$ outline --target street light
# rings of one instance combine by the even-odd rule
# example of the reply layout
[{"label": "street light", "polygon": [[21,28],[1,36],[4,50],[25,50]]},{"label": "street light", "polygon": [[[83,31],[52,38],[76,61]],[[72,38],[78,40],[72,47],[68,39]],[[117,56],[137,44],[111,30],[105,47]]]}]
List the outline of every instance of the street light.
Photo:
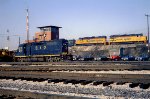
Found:
[{"label": "street light", "polygon": [[145,15],[147,18],[147,23],[148,35],[147,45],[148,49],[148,55],[150,51],[149,48],[149,19],[150,15],[146,14]]}]

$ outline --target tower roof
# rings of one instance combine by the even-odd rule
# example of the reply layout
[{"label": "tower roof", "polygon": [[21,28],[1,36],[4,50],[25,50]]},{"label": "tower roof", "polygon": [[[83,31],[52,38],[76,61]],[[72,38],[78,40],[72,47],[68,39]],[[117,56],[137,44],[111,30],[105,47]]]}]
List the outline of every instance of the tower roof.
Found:
[{"label": "tower roof", "polygon": [[41,29],[42,28],[54,28],[52,27],[57,28],[63,28],[61,27],[55,26],[49,25],[51,26],[44,26],[38,27],[36,27]]}]

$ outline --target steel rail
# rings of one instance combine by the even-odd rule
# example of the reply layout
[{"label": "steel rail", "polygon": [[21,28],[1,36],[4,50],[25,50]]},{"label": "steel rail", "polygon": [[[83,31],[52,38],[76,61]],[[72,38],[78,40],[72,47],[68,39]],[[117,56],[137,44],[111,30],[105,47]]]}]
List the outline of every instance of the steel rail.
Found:
[{"label": "steel rail", "polygon": [[92,65],[75,65],[71,64],[67,66],[65,65],[47,65],[43,66],[45,65],[41,66],[23,66],[25,65],[21,66],[23,65],[19,66],[0,66],[0,71],[56,71],[56,70],[60,71],[64,70],[62,71],[66,70],[75,71],[73,70],[82,71],[93,71],[108,70],[150,70],[150,66],[140,65],[142,66],[135,65],[125,64],[127,65],[123,65],[119,64],[121,65],[112,64],[108,65],[110,64],[102,64],[96,65],[98,64]]},{"label": "steel rail", "polygon": [[108,70],[150,70],[150,66],[143,64],[145,65],[140,65],[136,64],[132,65],[133,64],[107,64],[91,63],[68,63],[70,64],[66,63],[50,63],[52,64],[38,65],[31,65],[27,64],[23,65],[12,65],[14,66],[3,64],[4,65],[0,65],[0,71],[53,71],[60,70],[58,71],[64,70],[68,70],[73,71],[75,70],[80,71],[78,70],[82,71],[80,70],[87,71],[93,71]]},{"label": "steel rail", "polygon": [[[11,98],[12,99],[11,96],[16,98],[13,99],[71,99],[75,98],[72,96],[58,95],[53,94],[41,93],[37,92],[23,91],[16,90],[6,89],[0,89],[0,95],[2,95],[3,97],[3,95],[7,96],[8,97],[7,98]],[[90,98],[85,98],[77,97],[74,99],[88,99]],[[5,98],[3,99],[6,99],[6,96]]]},{"label": "steel rail", "polygon": [[98,81],[115,82],[121,82],[138,83],[149,84],[150,82],[150,74],[120,74],[104,73],[78,73],[62,72],[46,72],[24,71],[25,72],[19,71],[0,71],[0,77],[5,77],[22,78],[28,78],[32,79],[36,78],[41,79],[60,79],[75,80],[79,80],[94,81]]},{"label": "steel rail", "polygon": [[136,64],[141,65],[150,65],[150,61],[65,61],[63,62],[0,62],[0,65],[13,65],[11,66],[16,65],[74,65],[72,64],[77,65],[88,65],[103,64],[127,64],[138,65]]}]

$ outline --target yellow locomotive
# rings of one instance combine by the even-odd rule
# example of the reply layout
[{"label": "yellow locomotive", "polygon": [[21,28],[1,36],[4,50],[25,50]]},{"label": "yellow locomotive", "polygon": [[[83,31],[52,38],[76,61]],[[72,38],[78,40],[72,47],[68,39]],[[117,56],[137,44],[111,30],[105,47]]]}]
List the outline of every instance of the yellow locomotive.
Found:
[{"label": "yellow locomotive", "polygon": [[78,41],[77,39],[75,43],[77,44],[75,45],[94,45],[99,44],[106,45],[107,41],[107,37],[105,36],[99,36],[95,37],[89,37],[79,38]]},{"label": "yellow locomotive", "polygon": [[147,43],[147,38],[145,35],[144,37],[142,33],[138,34],[131,34],[117,35],[111,35],[109,41],[109,43],[110,45],[115,44],[127,44],[140,43]]},{"label": "yellow locomotive", "polygon": [[141,43],[142,44],[146,44],[147,42],[147,36],[143,36],[143,34],[141,33],[139,34],[131,34],[117,35],[111,35],[108,42],[107,41],[107,37],[105,36],[100,36],[94,37],[96,36],[90,37],[79,38],[79,39],[75,41],[76,46],[77,45],[99,45],[97,44],[101,45],[99,44],[103,45],[107,45],[120,44],[134,44],[138,43],[137,44]]}]

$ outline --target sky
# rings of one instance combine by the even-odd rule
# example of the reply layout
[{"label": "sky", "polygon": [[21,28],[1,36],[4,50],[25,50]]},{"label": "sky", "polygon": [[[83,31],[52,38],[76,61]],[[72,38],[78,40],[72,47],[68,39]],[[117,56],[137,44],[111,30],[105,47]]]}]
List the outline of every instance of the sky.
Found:
[{"label": "sky", "polygon": [[[79,37],[100,36],[108,36],[116,34],[142,33],[147,36],[147,22],[145,14],[150,14],[150,0],[0,0],[0,49],[5,47],[8,46],[12,50],[17,49],[19,42],[19,36],[21,39],[21,43],[23,43],[26,39],[26,10],[28,7],[29,11],[29,21],[30,39],[33,39],[34,33],[40,30],[37,27],[41,26],[54,25],[62,27],[60,30],[60,38],[71,39],[78,39]],[[8,34],[10,36],[8,41],[7,38]]]}]

